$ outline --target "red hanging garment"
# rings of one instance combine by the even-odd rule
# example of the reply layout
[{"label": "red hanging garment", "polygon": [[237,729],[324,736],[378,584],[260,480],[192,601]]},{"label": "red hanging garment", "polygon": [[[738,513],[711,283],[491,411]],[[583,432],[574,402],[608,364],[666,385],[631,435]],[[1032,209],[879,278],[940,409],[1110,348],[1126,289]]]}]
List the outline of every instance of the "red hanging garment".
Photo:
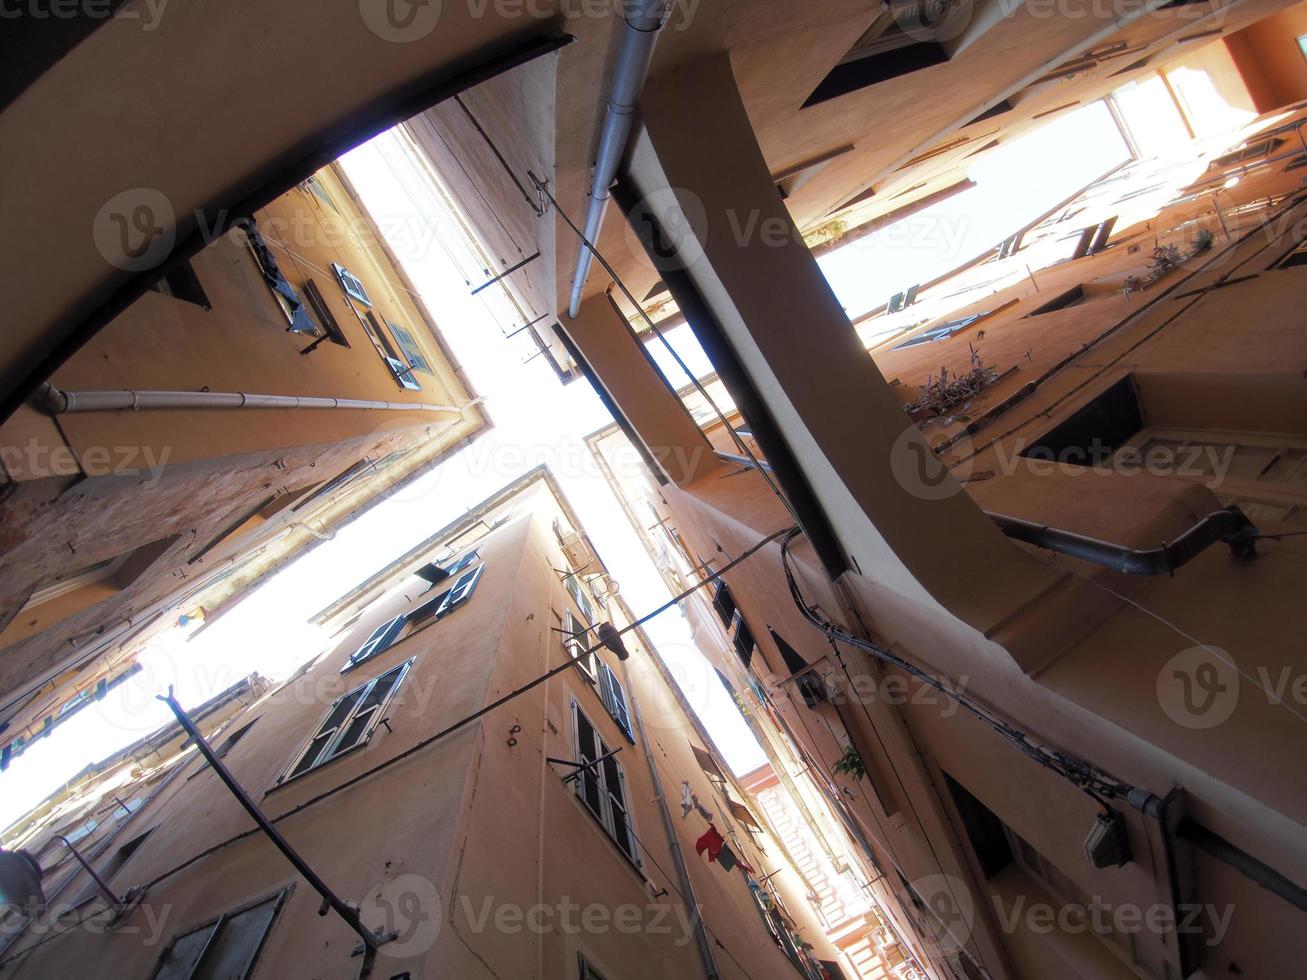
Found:
[{"label": "red hanging garment", "polygon": [[695,848],[697,853],[701,854],[706,851],[709,861],[713,862],[717,860],[725,844],[724,839],[716,829],[714,825],[710,824],[707,831],[696,841]]}]

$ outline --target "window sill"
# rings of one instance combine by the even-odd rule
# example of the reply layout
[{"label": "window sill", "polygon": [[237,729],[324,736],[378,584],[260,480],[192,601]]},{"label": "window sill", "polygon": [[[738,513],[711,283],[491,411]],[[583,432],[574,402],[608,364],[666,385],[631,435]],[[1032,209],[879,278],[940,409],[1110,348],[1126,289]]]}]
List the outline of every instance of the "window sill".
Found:
[{"label": "window sill", "polygon": [[284,778],[275,783],[262,794],[265,799],[270,795],[305,778],[331,767],[335,763],[365,748],[370,744],[375,733],[375,729],[363,741],[313,767],[295,775]]},{"label": "window sill", "polygon": [[[578,808],[588,817],[610,850],[620,857],[628,868],[629,867],[644,886],[653,888],[654,884],[645,874],[641,865],[618,845],[600,819],[574,790],[568,789],[569,794]],[[632,830],[631,835],[638,855],[640,847],[637,835]]]}]

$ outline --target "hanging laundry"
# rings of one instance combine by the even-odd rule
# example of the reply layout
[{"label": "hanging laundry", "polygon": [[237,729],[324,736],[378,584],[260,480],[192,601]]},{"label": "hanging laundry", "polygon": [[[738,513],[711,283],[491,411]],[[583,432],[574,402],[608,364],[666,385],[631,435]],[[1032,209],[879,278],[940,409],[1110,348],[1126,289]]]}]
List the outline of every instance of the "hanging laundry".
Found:
[{"label": "hanging laundry", "polygon": [[692,791],[688,781],[682,781],[683,793],[681,802],[682,818],[687,817],[691,810],[695,808],[697,804],[697,800]]},{"label": "hanging laundry", "polygon": [[696,794],[693,798],[693,805],[698,812],[703,818],[711,823],[714,818],[713,813],[707,810],[705,806],[700,802]]},{"label": "hanging laundry", "polygon": [[752,867],[741,858],[726,844],[723,848],[722,854],[718,857],[718,862],[725,870],[730,871],[734,867],[739,867],[744,874],[747,881],[753,884],[748,875],[757,874]]},{"label": "hanging laundry", "polygon": [[701,854],[706,852],[709,862],[716,861],[725,845],[724,839],[711,823],[706,831],[696,842],[695,847],[696,853]]}]

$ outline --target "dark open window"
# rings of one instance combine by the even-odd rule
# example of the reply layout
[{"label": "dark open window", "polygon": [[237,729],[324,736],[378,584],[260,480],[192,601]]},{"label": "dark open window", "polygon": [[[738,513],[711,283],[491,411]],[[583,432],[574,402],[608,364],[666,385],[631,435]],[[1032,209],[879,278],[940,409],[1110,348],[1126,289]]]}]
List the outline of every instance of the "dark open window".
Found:
[{"label": "dark open window", "polygon": [[1012,854],[1002,821],[947,773],[943,774],[952,799],[958,811],[968,838],[986,878],[991,878],[1012,862]]},{"label": "dark open window", "polygon": [[[110,860],[97,870],[99,875],[106,883],[110,883],[153,832],[157,828],[151,828],[119,847]],[[95,881],[89,881],[72,905],[77,906],[99,894]]]},{"label": "dark open window", "polygon": [[1008,99],[1001,99],[991,107],[985,110],[969,121],[966,125],[969,126],[982,121],[990,119],[1013,110],[1015,108],[1012,102]]},{"label": "dark open window", "polygon": [[713,597],[713,607],[724,625],[729,626],[732,622],[737,608],[728,586],[724,581],[718,580]]},{"label": "dark open window", "polygon": [[154,290],[168,296],[199,306],[207,311],[213,308],[190,262],[184,262],[170,271],[153,285]]},{"label": "dark open window", "polygon": [[349,348],[350,344],[330,310],[316,283],[311,279],[306,279],[304,283],[304,289],[310,305],[318,321],[325,330],[325,334],[322,338],[342,347]]},{"label": "dark open window", "polygon": [[[1076,286],[1050,299],[1026,315],[1025,318],[1035,317],[1059,310],[1068,308],[1084,301],[1087,297],[1082,284]],[[1090,242],[1096,229],[1092,228],[1086,230],[1089,234]],[[1085,247],[1088,248],[1089,241],[1085,241]]]},{"label": "dark open window", "polygon": [[1133,379],[1127,376],[1114,384],[1097,397],[1020,453],[1023,457],[1073,463],[1079,465],[1090,465],[1106,463],[1110,455],[1143,427],[1143,414]]},{"label": "dark open window", "polygon": [[781,655],[788,675],[797,678],[795,683],[806,705],[812,707],[826,699],[825,688],[821,677],[813,670],[811,665],[803,657],[784,637],[768,626],[768,630]]},{"label": "dark open window", "polygon": [[954,334],[964,330],[989,314],[992,311],[986,311],[946,322],[923,332],[895,346],[891,350],[898,350],[946,339]]},{"label": "dark open window", "polygon": [[950,58],[943,46],[933,41],[923,41],[892,49],[875,52],[839,64],[828,74],[804,103],[805,108],[833,99],[894,78],[947,62]]},{"label": "dark open window", "polygon": [[752,658],[756,642],[750,629],[737,610],[734,620],[736,624],[733,641],[733,646],[737,654],[746,668],[748,667]]},{"label": "dark open window", "polygon": [[881,4],[882,11],[804,103],[806,107],[894,78],[947,62],[951,54],[942,43],[960,35],[960,29],[971,16],[970,6],[952,2]]}]

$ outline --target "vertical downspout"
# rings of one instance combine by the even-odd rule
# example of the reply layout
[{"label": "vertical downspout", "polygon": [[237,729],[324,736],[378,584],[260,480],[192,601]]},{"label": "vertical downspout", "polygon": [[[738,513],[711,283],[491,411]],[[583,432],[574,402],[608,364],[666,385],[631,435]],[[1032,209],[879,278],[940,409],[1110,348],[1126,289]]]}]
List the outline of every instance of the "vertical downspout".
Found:
[{"label": "vertical downspout", "polygon": [[720,980],[720,973],[702,919],[699,906],[663,790],[661,781],[654,763],[639,704],[631,684],[629,670],[624,672],[630,706],[655,794],[655,800],[657,804],[684,900],[693,906],[689,911],[692,918],[695,937],[707,980]]},{"label": "vertical downspout", "polygon": [[[601,126],[585,223],[585,239],[597,245],[610,198],[609,190],[614,181],[628,141],[637,104],[647,76],[657,38],[666,21],[668,0],[626,0],[618,6],[628,10],[612,76],[605,114]],[[578,316],[585,284],[593,259],[591,249],[582,241],[573,280],[568,313],[573,320]]]}]

